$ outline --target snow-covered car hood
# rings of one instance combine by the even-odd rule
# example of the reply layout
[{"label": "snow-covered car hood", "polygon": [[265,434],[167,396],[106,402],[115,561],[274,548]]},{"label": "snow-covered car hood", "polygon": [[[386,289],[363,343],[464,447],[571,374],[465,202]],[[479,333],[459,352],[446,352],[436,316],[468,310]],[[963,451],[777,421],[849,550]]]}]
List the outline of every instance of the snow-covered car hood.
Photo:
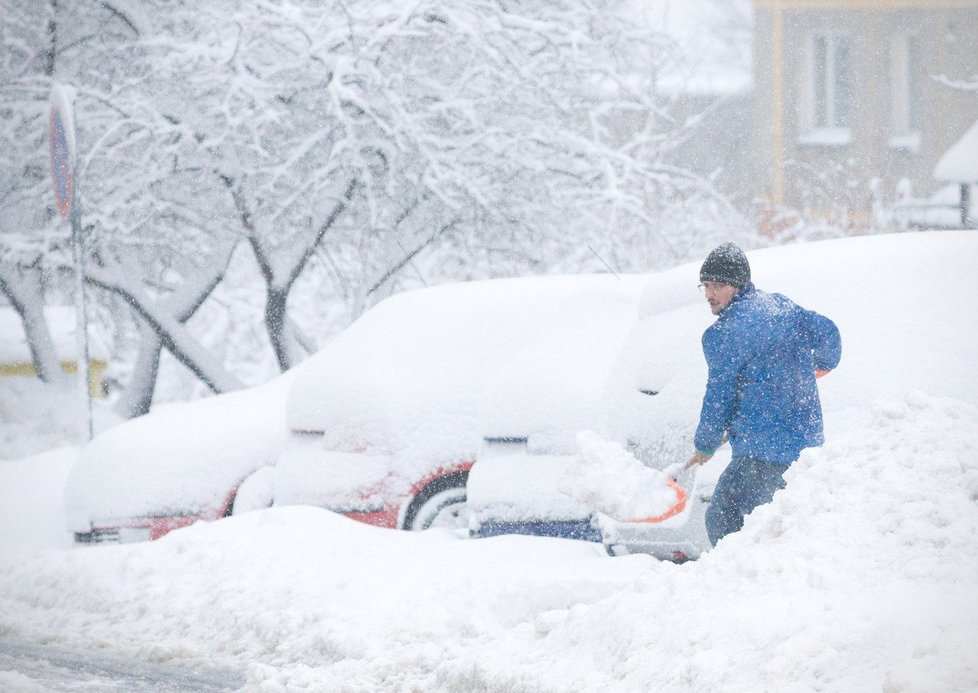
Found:
[{"label": "snow-covered car hood", "polygon": [[93,522],[103,524],[138,517],[191,514],[221,509],[230,493],[247,475],[262,466],[272,464],[288,438],[284,415],[285,393],[301,366],[261,386],[185,403],[162,405],[148,414],[105,431],[83,447],[69,477],[65,490],[66,523],[70,531],[88,532]]}]

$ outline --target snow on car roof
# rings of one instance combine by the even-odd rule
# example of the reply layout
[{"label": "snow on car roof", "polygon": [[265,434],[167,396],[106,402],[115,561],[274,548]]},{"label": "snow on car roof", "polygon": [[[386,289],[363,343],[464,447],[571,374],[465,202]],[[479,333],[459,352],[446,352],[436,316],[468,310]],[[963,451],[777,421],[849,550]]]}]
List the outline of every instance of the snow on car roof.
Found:
[{"label": "snow on car roof", "polygon": [[554,452],[575,450],[576,432],[594,427],[600,419],[609,368],[624,339],[636,322],[639,294],[649,277],[642,276],[607,283],[598,289],[587,288],[571,301],[572,307],[557,317],[546,331],[527,344],[491,378],[480,398],[479,426],[483,435],[495,437],[527,437],[530,448]]},{"label": "snow on car roof", "polygon": [[[398,294],[375,306],[309,361],[287,400],[287,421],[292,430],[324,431],[327,444],[344,450],[378,446],[448,458],[474,455],[478,442],[479,401],[501,369],[529,345],[544,336],[567,335],[575,323],[591,319],[631,296],[632,308],[645,277],[590,275],[582,276],[553,276],[483,281],[445,285]],[[560,358],[559,349],[575,347],[566,343],[548,347],[550,357]],[[509,378],[530,378],[529,370],[509,370]],[[527,368],[541,368],[534,358]],[[511,400],[509,405],[527,410]]]}]

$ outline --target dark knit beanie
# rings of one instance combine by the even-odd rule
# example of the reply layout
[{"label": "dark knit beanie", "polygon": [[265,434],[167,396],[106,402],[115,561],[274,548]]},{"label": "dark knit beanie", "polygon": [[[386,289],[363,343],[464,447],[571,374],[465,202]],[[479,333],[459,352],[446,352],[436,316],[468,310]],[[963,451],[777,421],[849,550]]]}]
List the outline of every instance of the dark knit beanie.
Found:
[{"label": "dark knit beanie", "polygon": [[741,288],[745,287],[750,281],[751,276],[749,263],[745,254],[741,248],[732,242],[728,242],[719,246],[709,253],[700,270],[700,282],[719,282]]}]

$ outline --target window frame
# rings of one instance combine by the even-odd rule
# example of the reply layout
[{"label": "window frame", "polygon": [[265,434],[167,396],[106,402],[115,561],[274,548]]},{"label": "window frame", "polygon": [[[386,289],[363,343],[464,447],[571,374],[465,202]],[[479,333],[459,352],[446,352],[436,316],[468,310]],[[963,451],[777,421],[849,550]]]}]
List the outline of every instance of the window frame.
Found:
[{"label": "window frame", "polygon": [[[806,44],[806,56],[804,64],[802,103],[802,133],[798,138],[798,144],[832,146],[845,146],[851,143],[852,137],[853,96],[852,91],[852,42],[850,34],[844,31],[816,31],[808,34]],[[840,47],[845,49],[845,63],[840,66]]]},{"label": "window frame", "polygon": [[902,32],[893,35],[889,43],[888,61],[889,65],[890,117],[891,137],[889,142],[890,148],[917,151],[920,145],[921,129],[920,117],[923,101],[921,92],[923,85],[921,63],[921,39],[918,34],[911,32]]}]

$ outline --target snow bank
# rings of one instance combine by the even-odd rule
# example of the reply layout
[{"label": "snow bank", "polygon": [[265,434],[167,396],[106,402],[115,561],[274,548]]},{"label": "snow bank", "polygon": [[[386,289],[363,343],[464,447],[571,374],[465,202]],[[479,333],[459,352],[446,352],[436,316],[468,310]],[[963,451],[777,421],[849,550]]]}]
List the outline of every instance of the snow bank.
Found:
[{"label": "snow bank", "polygon": [[36,551],[39,545],[51,548],[69,548],[73,539],[64,527],[63,492],[65,483],[79,450],[73,447],[64,447],[49,452],[17,460],[0,460],[0,564],[15,556]]},{"label": "snow bank", "polygon": [[788,473],[788,488],[752,515],[741,533],[729,536],[696,564],[656,564],[628,590],[589,607],[578,607],[511,631],[505,639],[442,662],[434,676],[444,685],[496,690],[801,690],[974,690],[978,685],[978,663],[972,655],[978,624],[978,410],[968,404],[918,394],[881,403],[854,420],[824,448],[806,451]]},{"label": "snow bank", "polygon": [[448,531],[405,533],[364,526],[312,507],[272,508],[174,532],[158,542],[39,553],[0,563],[0,630],[9,638],[117,650],[136,658],[171,659],[248,667],[248,690],[292,691],[489,690],[511,691],[644,690],[740,691],[766,690],[973,690],[978,688],[978,664],[973,655],[978,629],[978,411],[973,405],[917,393],[877,402],[846,417],[826,447],[807,451],[788,473],[788,487],[750,517],[745,527],[698,561],[679,566],[638,556],[610,559],[589,543],[514,536],[469,542]]},{"label": "snow bank", "polygon": [[173,532],[157,542],[42,553],[0,565],[0,630],[9,639],[71,643],[92,648],[114,648],[135,658],[208,660],[213,664],[256,664],[256,677],[273,682],[301,682],[311,671],[314,690],[363,690],[353,678],[324,688],[314,683],[328,668],[337,671],[379,658],[392,646],[433,667],[447,649],[454,651],[470,640],[492,639],[541,612],[598,600],[631,583],[653,560],[641,555],[622,562],[608,560],[601,548],[585,543],[529,537],[506,537],[476,542],[447,531],[405,532],[374,528],[313,507],[287,507],[258,511]]}]

